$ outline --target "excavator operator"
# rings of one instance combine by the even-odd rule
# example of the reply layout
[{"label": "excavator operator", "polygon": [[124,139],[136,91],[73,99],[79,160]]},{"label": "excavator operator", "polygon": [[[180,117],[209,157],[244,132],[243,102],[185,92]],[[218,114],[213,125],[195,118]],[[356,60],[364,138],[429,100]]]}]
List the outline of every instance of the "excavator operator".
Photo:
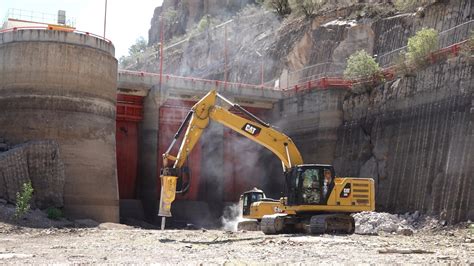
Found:
[{"label": "excavator operator", "polygon": [[320,195],[321,190],[320,189],[319,174],[317,170],[309,169],[307,169],[303,174],[303,192],[302,196],[303,198],[303,202],[307,204],[316,204],[320,203]]}]

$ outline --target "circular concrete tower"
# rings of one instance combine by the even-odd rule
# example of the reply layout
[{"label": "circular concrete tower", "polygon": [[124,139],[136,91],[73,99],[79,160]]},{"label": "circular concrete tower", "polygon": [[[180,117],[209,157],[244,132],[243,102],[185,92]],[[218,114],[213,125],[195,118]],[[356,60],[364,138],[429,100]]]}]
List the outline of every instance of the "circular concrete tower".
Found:
[{"label": "circular concrete tower", "polygon": [[32,140],[56,140],[60,145],[61,155],[65,165],[66,181],[64,191],[65,215],[74,218],[91,218],[101,222],[119,222],[119,210],[115,147],[115,112],[117,73],[117,61],[114,57],[114,47],[110,42],[92,36],[70,32],[47,30],[19,30],[0,33],[0,136],[14,144]]}]

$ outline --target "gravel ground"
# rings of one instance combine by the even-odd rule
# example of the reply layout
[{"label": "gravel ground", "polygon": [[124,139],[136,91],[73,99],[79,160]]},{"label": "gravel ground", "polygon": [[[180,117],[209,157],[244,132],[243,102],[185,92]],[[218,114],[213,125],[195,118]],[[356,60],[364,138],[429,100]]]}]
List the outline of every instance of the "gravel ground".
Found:
[{"label": "gravel ground", "polygon": [[[451,263],[474,264],[474,236],[471,230],[462,225],[424,230],[416,230],[412,236],[381,232],[377,235],[323,235],[319,236],[287,235],[267,236],[260,232],[236,232],[213,230],[147,230],[119,224],[105,223],[92,228],[75,228],[76,224],[64,221],[64,228],[31,228],[32,220],[37,224],[39,220],[37,210],[35,217],[28,216],[17,225],[6,219],[0,220],[0,264],[19,263],[23,264],[64,263],[127,263],[192,264],[244,264],[281,263],[292,264],[337,263],[375,263],[379,264],[392,263]],[[58,221],[55,226],[61,226]]]}]

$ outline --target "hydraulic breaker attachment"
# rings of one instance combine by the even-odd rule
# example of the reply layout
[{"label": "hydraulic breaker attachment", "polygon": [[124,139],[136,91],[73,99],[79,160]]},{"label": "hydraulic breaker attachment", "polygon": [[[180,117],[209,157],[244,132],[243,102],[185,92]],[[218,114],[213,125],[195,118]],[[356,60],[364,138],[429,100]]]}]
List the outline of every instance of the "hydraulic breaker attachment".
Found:
[{"label": "hydraulic breaker attachment", "polygon": [[159,214],[157,215],[164,217],[171,217],[171,205],[174,200],[175,200],[176,192],[176,186],[178,177],[174,176],[162,175],[161,177],[160,175],[161,181],[161,193],[159,209]]}]

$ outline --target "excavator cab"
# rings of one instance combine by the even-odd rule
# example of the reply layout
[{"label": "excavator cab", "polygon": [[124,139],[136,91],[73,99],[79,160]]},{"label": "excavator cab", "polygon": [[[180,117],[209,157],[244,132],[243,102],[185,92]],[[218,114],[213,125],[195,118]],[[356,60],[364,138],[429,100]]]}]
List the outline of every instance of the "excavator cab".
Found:
[{"label": "excavator cab", "polygon": [[253,188],[252,190],[245,192],[240,196],[240,200],[242,209],[242,214],[245,216],[250,214],[250,207],[252,203],[260,201],[266,198],[266,197],[263,191],[256,188]]},{"label": "excavator cab", "polygon": [[327,203],[327,200],[334,186],[334,170],[331,165],[311,164],[301,165],[293,167],[286,175],[288,205],[323,205]]}]

